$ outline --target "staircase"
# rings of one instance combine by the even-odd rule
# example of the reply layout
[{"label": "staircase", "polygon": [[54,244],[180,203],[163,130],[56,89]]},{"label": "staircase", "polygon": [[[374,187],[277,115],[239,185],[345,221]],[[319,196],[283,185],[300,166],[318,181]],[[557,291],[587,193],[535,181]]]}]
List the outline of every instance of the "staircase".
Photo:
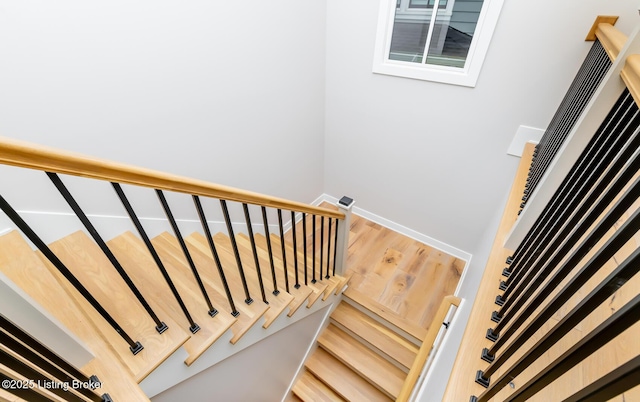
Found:
[{"label": "staircase", "polygon": [[[96,374],[103,384],[100,390],[116,401],[144,401],[148,399],[137,385],[179,348],[183,347],[189,355],[184,364],[191,365],[227,331],[232,331],[231,343],[235,343],[255,324],[266,328],[280,315],[292,315],[305,303],[319,302],[340,291],[346,283],[345,278],[336,275],[324,281],[322,286],[310,287],[294,294],[266,292],[268,305],[259,299],[250,304],[236,303],[240,314],[233,318],[220,281],[211,269],[201,269],[202,277],[212,301],[219,310],[214,316],[209,315],[206,306],[174,236],[164,232],[152,240],[185,304],[200,329],[193,334],[188,330],[189,324],[141,240],[129,231],[107,242],[111,249],[168,329],[160,335],[154,328],[154,323],[135,300],[101,251],[81,230],[49,245],[51,249],[124,328],[133,333],[144,348],[134,356],[123,341],[40,252],[34,252],[18,231],[0,237],[0,270],[82,340],[97,357],[81,371]],[[214,266],[213,258],[206,253],[208,245],[202,235],[195,233],[185,238],[193,259],[199,267]],[[217,249],[223,262],[230,262],[233,253],[227,234],[218,233],[215,237]],[[259,295],[259,283],[253,267],[245,267],[247,281],[251,292]],[[242,291],[242,284],[238,275],[226,275],[232,292]],[[258,243],[260,263],[267,266],[270,262],[263,257],[269,252],[264,243]],[[247,257],[247,237],[242,237],[241,257]],[[277,276],[284,277],[283,264],[275,264]],[[45,392],[45,396],[54,400],[64,400],[54,394]],[[280,239],[273,234],[273,240]]]},{"label": "staircase", "polygon": [[331,322],[317,340],[318,347],[305,363],[305,369],[293,388],[294,396],[304,401],[383,401],[396,400],[419,349],[415,342],[400,334],[371,311],[356,307],[357,303],[346,296],[331,315]]},{"label": "staircase", "polygon": [[[19,288],[25,293],[20,302],[31,308],[47,310],[40,317],[50,323],[56,320],[77,340],[71,342],[80,347],[84,344],[94,358],[78,369],[6,318],[7,309],[0,309],[0,378],[14,385],[0,389],[0,400],[149,401],[140,383],[150,378],[157,384],[167,372],[175,374],[159,388],[166,389],[196,374],[271,334],[303,317],[339,301],[348,279],[342,275],[348,238],[348,213],[299,203],[139,168],[0,138],[0,163],[40,171],[46,174],[84,228],[65,235],[55,241],[45,242],[5,197],[0,196],[0,207],[16,229],[0,237],[0,280],[12,289]],[[67,174],[110,183],[138,233],[125,230],[105,241],[77,200],[79,188],[66,187]],[[155,192],[166,215],[165,225],[171,230],[149,236],[126,195],[132,191],[120,184],[135,185]],[[164,193],[179,193],[169,198],[173,204],[181,192],[195,207],[203,229],[183,235]],[[67,384],[73,381],[85,383],[100,381],[100,387],[61,389],[50,384]],[[211,214],[211,200],[221,203],[216,218],[206,219],[204,204]],[[232,221],[231,216],[238,218],[238,205],[243,209],[245,222]],[[253,219],[261,212],[261,224],[251,223]],[[219,348],[219,342],[228,342],[233,347]],[[250,333],[249,340],[237,346]]]},{"label": "staircase", "polygon": [[[1,194],[0,207],[16,229],[0,236],[0,285],[8,286],[24,309],[40,310],[37,317],[66,332],[73,347],[88,350],[82,363],[70,364],[59,347],[56,352],[12,322],[8,309],[0,309],[0,379],[11,386],[0,388],[0,399],[14,401],[142,401],[187,380],[279,330],[323,308],[332,308],[331,321],[317,340],[317,348],[306,362],[289,397],[305,400],[407,400],[427,357],[451,303],[436,316],[429,330],[388,312],[388,308],[354,289],[340,302],[353,272],[345,273],[349,238],[352,200],[345,196],[336,206],[313,206],[116,163],[104,161],[0,138],[0,163],[45,172],[78,220],[80,229],[46,243]],[[105,240],[65,184],[69,175],[110,183],[136,231],[108,229],[117,236]],[[155,192],[166,216],[167,230],[150,236],[129,201],[121,184],[135,185]],[[170,197],[172,204],[181,193],[195,206],[202,228],[183,236],[184,219],[181,230],[164,193],[178,193]],[[391,275],[402,255],[389,249],[382,258],[385,269],[377,270]],[[207,219],[200,197],[207,200],[207,212],[211,212],[211,199],[219,202],[222,221]],[[245,222],[232,221],[227,203],[243,209]],[[261,211],[262,223],[251,223],[253,218]],[[62,390],[59,384],[81,384]],[[424,244],[413,251],[422,254]],[[37,336],[47,338],[40,328]]]}]

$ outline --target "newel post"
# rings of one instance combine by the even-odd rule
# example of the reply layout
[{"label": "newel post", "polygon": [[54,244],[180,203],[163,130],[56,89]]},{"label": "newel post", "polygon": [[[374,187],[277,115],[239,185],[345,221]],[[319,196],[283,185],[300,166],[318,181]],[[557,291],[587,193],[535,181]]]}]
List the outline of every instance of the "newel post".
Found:
[{"label": "newel post", "polygon": [[337,205],[339,209],[345,216],[344,220],[339,221],[336,244],[336,270],[335,274],[339,275],[343,275],[346,269],[346,264],[348,253],[348,249],[350,226],[352,208],[354,204],[354,200],[345,196],[338,201]]}]

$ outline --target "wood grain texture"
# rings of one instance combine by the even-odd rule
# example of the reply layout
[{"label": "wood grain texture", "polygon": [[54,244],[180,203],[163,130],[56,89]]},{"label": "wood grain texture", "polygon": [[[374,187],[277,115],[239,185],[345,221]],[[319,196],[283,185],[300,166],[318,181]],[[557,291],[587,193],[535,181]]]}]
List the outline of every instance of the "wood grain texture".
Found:
[{"label": "wood grain texture", "polygon": [[[425,336],[442,299],[446,296],[454,293],[465,266],[466,262],[354,214],[351,223],[346,274],[352,276],[345,294],[354,296],[358,303],[368,308],[421,340]],[[322,204],[326,209],[331,206]]]},{"label": "wood grain texture", "polygon": [[309,213],[335,218],[344,219],[344,214],[336,211],[316,207],[306,204],[229,187],[189,178],[87,156],[2,137],[0,137],[0,163],[8,165],[50,172],[67,174],[112,182],[136,185],[156,189],[172,191],[270,207]]},{"label": "wood grain texture", "polygon": [[[68,295],[57,279],[36,255],[22,238],[19,233],[14,231],[0,238],[0,268],[15,284],[19,286],[46,310],[87,345],[96,358],[80,369],[87,375],[95,374],[99,377],[103,385],[100,391],[108,393],[116,400],[145,401],[149,400],[133,379],[133,374],[114,351],[113,346],[105,337],[96,323],[101,321],[105,330],[113,332],[107,325],[101,317],[89,317]],[[117,340],[127,346],[122,340]]]},{"label": "wood grain texture", "polygon": [[408,370],[413,363],[419,349],[416,345],[407,340],[373,318],[361,312],[357,309],[349,304],[343,301],[334,311],[331,316],[332,320],[352,332],[385,355],[402,365]]},{"label": "wood grain texture", "polygon": [[454,306],[458,307],[460,303],[460,298],[453,296],[448,296],[443,299],[430,327],[421,347],[417,355],[403,384],[402,389],[397,398],[397,402],[401,402],[408,401],[412,391],[414,388],[432,350],[434,342],[450,308]]},{"label": "wood grain texture", "polygon": [[317,341],[319,345],[384,393],[391,398],[396,398],[401,390],[406,374],[394,365],[371,350],[346,333],[335,326],[330,324],[320,336]]},{"label": "wood grain texture", "polygon": [[[129,274],[134,282],[140,284],[140,290],[151,306],[156,309],[161,308],[169,313],[174,320],[184,329],[188,329],[190,324],[171,291],[167,283],[143,242],[130,232],[126,232],[108,242],[109,247]],[[189,366],[199,357],[235,323],[236,319],[223,309],[212,318],[208,313],[208,307],[199,291],[193,276],[183,275],[173,275],[172,281],[194,322],[199,325],[200,330],[190,336],[189,340],[183,345],[189,356],[184,362]],[[170,267],[167,271],[186,273],[182,268]],[[215,290],[209,289],[210,298]],[[221,299],[222,295],[217,295],[216,299]],[[172,263],[168,261],[162,265],[167,265]]]},{"label": "wood grain texture", "polygon": [[640,55],[635,54],[627,57],[625,64],[620,74],[620,75],[633,97],[637,105],[640,105]]},{"label": "wood grain texture", "polygon": [[379,316],[383,319],[406,332],[415,338],[416,341],[422,341],[427,334],[427,330],[399,316],[385,306],[375,301],[366,295],[350,287],[344,292],[344,296],[348,298],[355,303],[370,311],[374,314]]},{"label": "wood grain texture", "polygon": [[491,342],[478,334],[484,334],[488,328],[493,327],[494,323],[490,319],[491,313],[496,306],[487,300],[494,300],[498,293],[497,288],[502,278],[501,274],[504,267],[506,258],[512,254],[511,250],[503,248],[504,241],[517,217],[519,206],[535,146],[529,142],[525,147],[510,193],[492,248],[476,299],[472,309],[454,365],[443,400],[448,401],[467,401],[471,395],[480,395],[485,389],[473,381],[477,370],[486,368],[486,363],[480,360],[480,351],[486,347],[491,347]]},{"label": "wood grain texture", "polygon": [[[272,294],[274,289],[273,284],[272,275],[270,271],[270,264],[267,251],[260,249],[256,244],[256,249],[258,256],[260,268],[264,284],[265,294],[269,303],[269,309],[265,315],[265,321],[262,327],[268,328],[288,307],[293,300],[293,296],[285,292],[284,289],[277,295]],[[258,287],[256,271],[251,243],[248,237],[241,233],[236,236],[237,245],[241,251],[241,256],[246,263],[246,267],[250,272],[249,278],[254,281],[254,286]]]},{"label": "wood grain texture", "polygon": [[[161,320],[166,323],[169,329],[160,335],[156,330],[154,322],[100,249],[84,232],[79,231],[52,243],[49,247],[93,296],[128,333],[133,339],[142,343],[145,348],[132,359],[128,359],[137,382],[141,381],[189,339],[189,333],[182,328],[165,312],[158,307],[156,313]],[[82,297],[68,284],[67,288],[77,299]],[[132,355],[127,347],[117,351],[124,355]],[[54,275],[62,275],[56,270]]]},{"label": "wood grain texture", "polygon": [[[233,336],[230,343],[236,344],[245,333],[263,317],[269,307],[262,303],[245,304],[242,286],[234,262],[221,258],[224,271],[237,309],[240,313],[232,327]],[[202,279],[208,288],[217,290],[212,296],[225,294],[218,272],[206,239],[198,233],[194,233],[185,238],[188,249],[196,267],[200,267],[199,271]],[[172,261],[178,266],[182,266],[182,272],[190,272],[183,252],[180,248],[175,238],[167,233],[155,237],[152,242],[159,245],[162,252],[160,258]],[[224,296],[219,299],[214,299],[215,305],[225,310],[229,309],[229,303]]]},{"label": "wood grain texture", "polygon": [[601,23],[607,23],[611,25],[615,25],[619,17],[617,16],[597,16],[595,21],[587,35],[584,41],[593,41],[597,40],[596,31],[598,27]]},{"label": "wood grain texture", "polygon": [[[289,311],[288,316],[290,317],[308,300],[309,296],[313,293],[312,289],[302,284],[298,289],[294,287],[295,280],[293,271],[294,267],[292,260],[292,256],[288,255],[287,258],[287,270],[286,275],[289,285],[289,292],[294,298],[289,305]],[[282,283],[281,287],[284,287],[285,273],[283,261],[281,256],[281,252],[275,251],[273,255],[278,278]],[[274,234],[270,234],[271,243],[274,250],[281,250],[280,238]],[[266,238],[260,234],[256,234],[256,242],[263,251],[267,247]]]},{"label": "wood grain texture", "polygon": [[294,386],[293,389],[294,394],[298,396],[303,402],[340,402],[344,400],[330,388],[308,371],[306,369],[300,377]]},{"label": "wood grain texture", "polygon": [[359,402],[359,401],[382,402],[389,402],[391,399],[334,357],[319,347],[305,363],[306,368],[343,398],[348,401]]},{"label": "wood grain texture", "polygon": [[[298,259],[298,278],[300,286],[305,286],[311,290],[311,292],[307,299],[307,307],[310,308],[322,295],[328,285],[327,280],[318,276],[316,284],[312,283],[312,277],[309,270],[312,265],[312,258],[309,254],[307,259],[308,281],[306,285],[304,283],[304,255],[299,248],[297,253]],[[290,285],[292,288],[295,283],[295,272],[296,268],[293,260],[294,250],[292,245],[287,241],[285,241],[285,247],[287,254],[287,262],[289,267],[290,281]],[[272,247],[281,248],[281,240],[276,236],[271,234]]]},{"label": "wood grain texture", "polygon": [[599,23],[596,29],[596,36],[603,46],[611,61],[615,60],[627,41],[627,36],[609,23]]}]

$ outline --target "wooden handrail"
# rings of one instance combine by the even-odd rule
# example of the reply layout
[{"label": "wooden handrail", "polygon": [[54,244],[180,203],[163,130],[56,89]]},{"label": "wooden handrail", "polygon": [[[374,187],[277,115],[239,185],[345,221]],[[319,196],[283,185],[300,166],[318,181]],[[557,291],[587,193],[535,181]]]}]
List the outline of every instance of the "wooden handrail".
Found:
[{"label": "wooden handrail", "polygon": [[627,40],[627,36],[612,25],[608,23],[600,23],[596,30],[596,36],[603,46],[611,61],[614,61],[620,52]]},{"label": "wooden handrail", "polygon": [[452,305],[458,307],[460,303],[461,299],[453,295],[449,295],[444,298],[429,328],[426,336],[409,372],[397,399],[396,402],[407,402],[415,386],[425,364],[433,348],[434,343],[449,309]]},{"label": "wooden handrail", "polygon": [[107,181],[134,185],[195,195],[215,198],[313,214],[340,219],[344,219],[344,214],[336,211],[238,189],[195,179],[174,175],[121,163],[108,161],[16,140],[0,137],[0,164],[77,176]]},{"label": "wooden handrail", "polygon": [[625,64],[620,74],[622,79],[632,95],[636,103],[636,104],[640,105],[640,55],[635,54],[627,57]]},{"label": "wooden handrail", "polygon": [[613,26],[618,20],[618,16],[597,16],[592,26],[585,39],[587,41],[595,41],[597,38],[603,46],[611,61],[614,61],[617,56],[620,52],[627,40],[627,36],[623,33]]}]

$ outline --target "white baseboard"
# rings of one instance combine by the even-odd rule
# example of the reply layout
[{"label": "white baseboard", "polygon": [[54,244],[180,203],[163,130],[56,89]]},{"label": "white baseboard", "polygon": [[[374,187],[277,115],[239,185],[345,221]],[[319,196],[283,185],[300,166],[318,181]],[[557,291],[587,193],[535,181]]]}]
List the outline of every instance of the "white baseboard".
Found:
[{"label": "white baseboard", "polygon": [[[389,229],[404,235],[460,259],[465,261],[465,265],[456,289],[454,295],[464,298],[466,296],[458,294],[464,281],[472,258],[472,254],[453,246],[435,239],[429,236],[377,215],[354,205],[353,213]],[[314,201],[314,205],[320,205],[323,201],[336,205],[338,201],[337,198],[327,194],[323,194]]]},{"label": "white baseboard", "polygon": [[[392,221],[377,215],[354,205],[353,209],[353,213],[367,219],[380,225],[437,249],[441,250],[455,257],[468,261],[471,259],[472,255],[451,245],[437,240],[431,237]],[[314,205],[318,205],[324,201],[337,205],[338,199],[327,194],[323,194],[314,201]]]}]

